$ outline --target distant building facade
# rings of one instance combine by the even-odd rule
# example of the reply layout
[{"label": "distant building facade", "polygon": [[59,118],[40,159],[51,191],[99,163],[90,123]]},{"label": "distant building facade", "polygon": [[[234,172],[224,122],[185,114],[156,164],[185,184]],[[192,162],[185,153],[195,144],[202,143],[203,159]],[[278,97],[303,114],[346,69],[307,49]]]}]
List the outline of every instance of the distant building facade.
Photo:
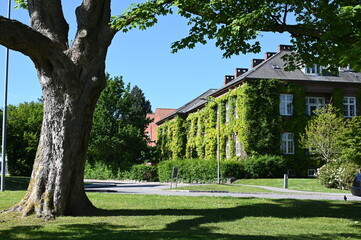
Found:
[{"label": "distant building facade", "polygon": [[145,131],[146,137],[147,135],[148,145],[151,146],[156,146],[157,132],[158,124],[157,126],[156,122],[170,114],[176,110],[177,109],[161,108],[156,108],[155,112],[147,114],[147,118],[153,120],[148,126],[146,130]]},{"label": "distant building facade", "polygon": [[224,84],[220,89],[211,89],[186,104],[175,111],[156,122],[160,127],[158,133],[158,146],[163,159],[182,158],[215,158],[217,145],[217,130],[220,130],[220,153],[221,159],[234,158],[243,158],[252,153],[279,155],[283,155],[287,162],[288,174],[302,176],[312,176],[319,164],[311,159],[307,150],[302,148],[299,143],[300,135],[304,133],[304,128],[316,109],[331,103],[347,119],[361,114],[361,73],[353,71],[348,68],[340,68],[338,73],[329,73],[325,67],[315,65],[302,67],[293,71],[286,71],[283,56],[292,52],[292,45],[279,45],[277,52],[267,52],[264,59],[252,59],[251,68],[235,68],[235,75],[225,75]]}]

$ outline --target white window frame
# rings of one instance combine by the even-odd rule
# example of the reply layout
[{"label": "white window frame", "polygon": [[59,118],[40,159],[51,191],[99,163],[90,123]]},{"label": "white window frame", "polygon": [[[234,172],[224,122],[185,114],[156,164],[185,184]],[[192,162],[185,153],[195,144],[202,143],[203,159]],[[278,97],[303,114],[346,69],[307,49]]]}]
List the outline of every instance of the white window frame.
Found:
[{"label": "white window frame", "polygon": [[241,156],[242,154],[242,145],[238,138],[238,136],[236,133],[235,138],[235,148],[236,156]]},{"label": "white window frame", "polygon": [[296,171],[293,169],[288,169],[287,171],[287,175],[290,177],[295,177],[296,175]]},{"label": "white window frame", "polygon": [[348,118],[351,118],[356,116],[356,97],[344,97],[343,103],[344,109],[344,116]]},{"label": "white window frame", "polygon": [[280,115],[287,116],[292,116],[293,114],[293,95],[291,94],[280,94],[280,103],[279,107]]},{"label": "white window frame", "polygon": [[225,148],[225,157],[227,160],[230,156],[230,142],[228,138],[227,137]]},{"label": "white window frame", "polygon": [[303,71],[304,71],[305,74],[310,75],[321,75],[322,73],[323,67],[316,64],[314,64],[310,67],[305,66]]},{"label": "white window frame", "polygon": [[316,171],[317,173],[316,169],[308,169],[307,172],[307,176],[310,177],[315,177],[316,175]]},{"label": "white window frame", "polygon": [[294,143],[294,134],[290,132],[284,132],[281,137],[281,150],[283,154],[285,154],[289,155],[294,154],[295,150]]},{"label": "white window frame", "polygon": [[[325,106],[325,98],[323,97],[306,97],[306,113],[309,115],[313,115],[313,111]],[[316,101],[311,101],[311,100],[315,100]],[[315,107],[314,108],[314,109],[311,108]]]}]

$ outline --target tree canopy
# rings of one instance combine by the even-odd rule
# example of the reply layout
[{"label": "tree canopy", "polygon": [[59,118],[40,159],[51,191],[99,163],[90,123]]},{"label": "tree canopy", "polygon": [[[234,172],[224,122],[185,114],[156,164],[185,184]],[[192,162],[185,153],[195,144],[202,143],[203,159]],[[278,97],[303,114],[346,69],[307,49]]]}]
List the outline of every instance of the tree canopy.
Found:
[{"label": "tree canopy", "polygon": [[146,138],[144,132],[147,126],[150,122],[146,115],[151,112],[151,107],[150,102],[146,100],[142,90],[135,86],[133,87],[129,84],[125,84],[121,77],[108,78],[107,86],[102,93],[99,99],[94,113],[93,126],[91,133],[88,155],[88,159],[92,163],[99,161],[109,165],[119,167],[120,165],[135,164],[141,156],[142,151],[146,151],[147,147]]},{"label": "tree canopy", "polygon": [[301,143],[304,148],[308,149],[311,154],[315,154],[322,159],[324,163],[326,163],[339,160],[339,156],[341,149],[339,138],[344,134],[345,130],[345,121],[343,117],[335,113],[335,111],[331,104],[326,106],[327,107],[322,107],[315,111],[315,115],[308,123],[305,130],[305,134],[301,136]]},{"label": "tree canopy", "polygon": [[189,20],[190,29],[189,35],[173,43],[172,48],[173,53],[184,48],[193,48],[197,43],[206,44],[209,39],[215,39],[218,47],[224,51],[224,57],[252,52],[257,53],[261,51],[260,43],[254,39],[263,32],[290,32],[294,49],[298,54],[290,55],[286,58],[290,61],[289,69],[294,68],[301,64],[318,64],[330,67],[332,71],[339,67],[350,65],[355,70],[361,70],[361,62],[360,58],[361,50],[361,4],[359,0],[333,0],[317,1],[307,0],[303,1],[277,0],[271,1],[249,0],[242,1],[234,0],[151,0],[144,3],[132,5],[122,16],[114,17],[112,23],[113,27],[127,31],[132,28],[137,27],[144,29],[155,24],[157,20],[157,15],[164,15],[176,12]]},{"label": "tree canopy", "polygon": [[39,140],[41,125],[42,121],[43,107],[42,103],[38,102],[39,103],[32,102],[28,103],[24,102],[17,106],[11,105],[8,108],[8,119],[7,123],[8,127],[7,134],[7,153],[9,174],[17,176],[30,176],[32,169]]}]

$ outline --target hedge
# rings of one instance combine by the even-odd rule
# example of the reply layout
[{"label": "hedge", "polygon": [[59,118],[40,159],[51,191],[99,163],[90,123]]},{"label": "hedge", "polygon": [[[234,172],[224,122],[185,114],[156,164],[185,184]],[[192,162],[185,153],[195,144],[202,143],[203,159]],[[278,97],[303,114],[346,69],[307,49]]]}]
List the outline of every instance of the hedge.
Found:
[{"label": "hedge", "polygon": [[[171,180],[171,176],[173,167],[179,167],[179,173],[178,177],[179,181],[183,182],[187,182],[208,183],[217,182],[217,160],[191,159],[184,159],[182,160],[173,160],[161,161],[158,165],[158,170],[159,180],[162,182],[168,182]],[[241,162],[234,160],[225,160],[221,162],[221,178],[223,182],[228,178],[233,177],[238,178],[242,178],[244,175],[244,171]]]}]

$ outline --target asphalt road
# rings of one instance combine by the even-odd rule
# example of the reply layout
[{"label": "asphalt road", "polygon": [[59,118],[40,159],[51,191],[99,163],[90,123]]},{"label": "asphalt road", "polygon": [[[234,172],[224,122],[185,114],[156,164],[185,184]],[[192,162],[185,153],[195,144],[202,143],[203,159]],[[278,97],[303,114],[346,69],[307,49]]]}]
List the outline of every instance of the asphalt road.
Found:
[{"label": "asphalt road", "polygon": [[[350,193],[346,194],[341,193],[326,193],[312,192],[298,191],[280,188],[255,186],[276,192],[268,193],[232,193],[226,192],[202,191],[174,190],[174,184],[172,184],[173,189],[172,191],[170,183],[148,182],[134,182],[118,181],[86,180],[86,182],[91,184],[85,186],[85,190],[88,192],[103,192],[123,194],[138,194],[153,195],[196,196],[236,197],[241,198],[263,198],[286,199],[322,200],[337,200],[344,201],[345,195],[348,201],[361,201],[361,197],[354,196]],[[193,185],[195,184],[178,184],[178,186],[186,186]]]}]

